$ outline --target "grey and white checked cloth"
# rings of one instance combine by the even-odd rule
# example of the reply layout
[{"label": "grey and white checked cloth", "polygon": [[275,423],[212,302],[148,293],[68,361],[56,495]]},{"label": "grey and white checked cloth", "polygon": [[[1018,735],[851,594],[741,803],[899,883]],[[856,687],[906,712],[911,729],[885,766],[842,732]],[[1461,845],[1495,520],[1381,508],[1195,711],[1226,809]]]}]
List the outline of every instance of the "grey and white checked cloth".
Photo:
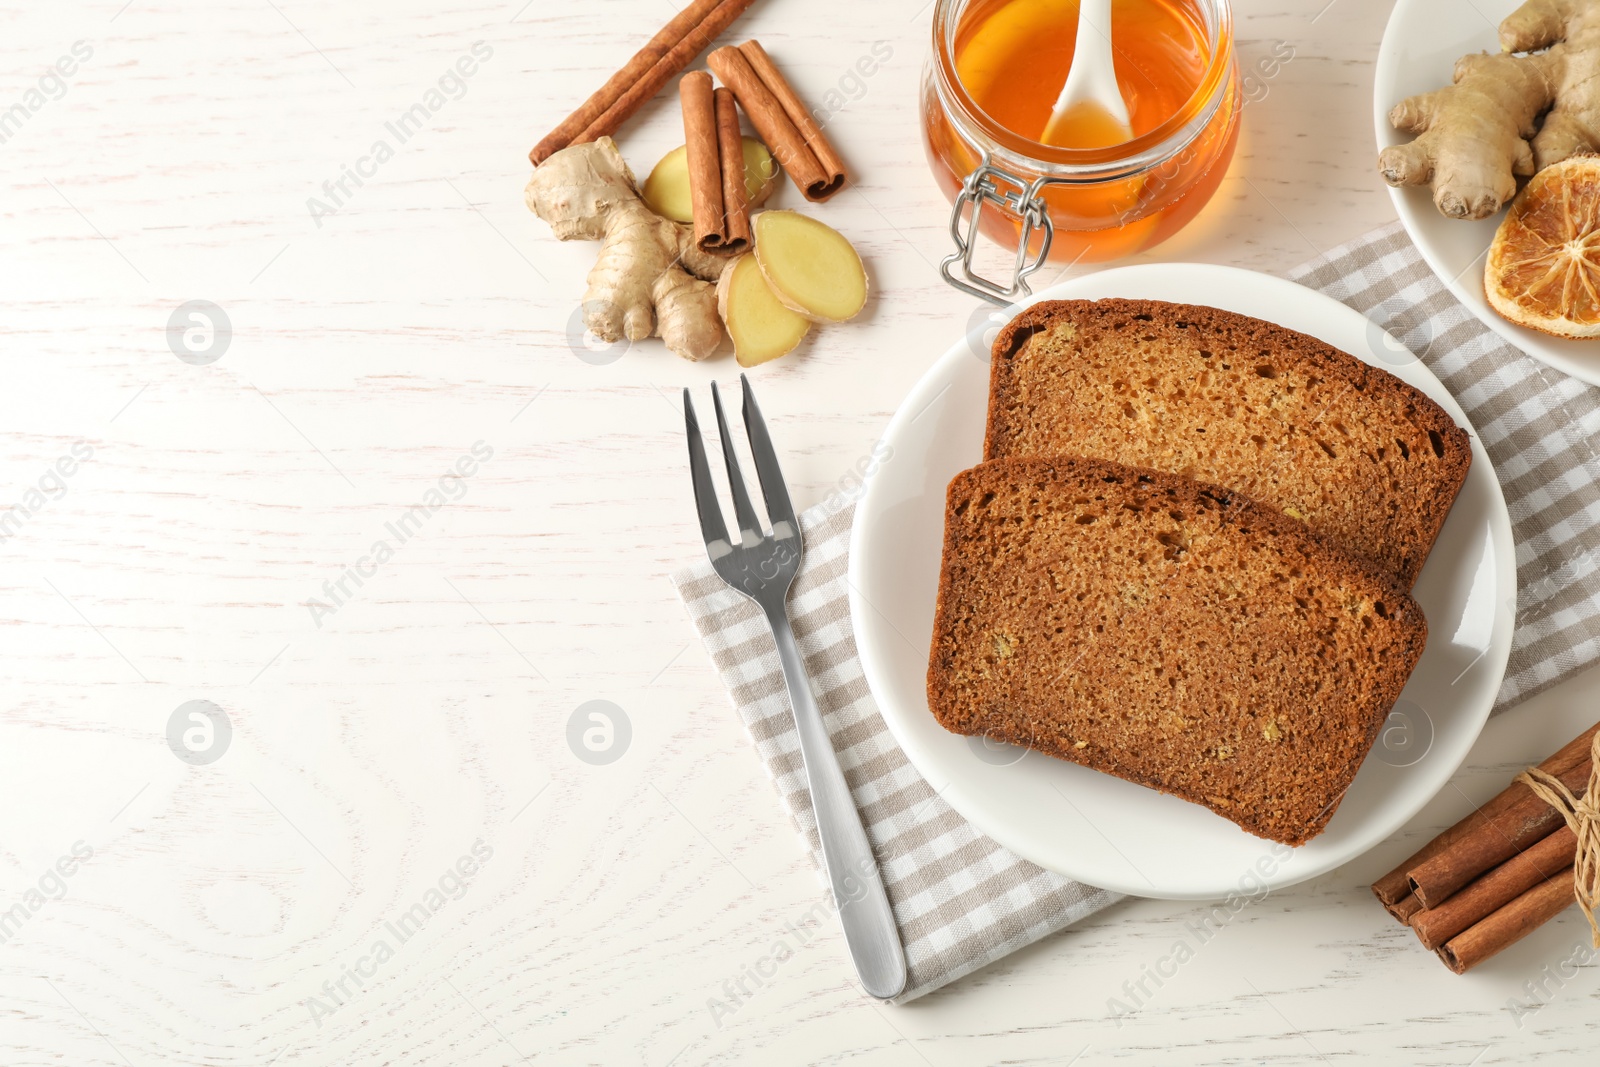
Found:
[{"label": "grey and white checked cloth", "polygon": [[[869,691],[859,660],[851,624],[846,572],[853,506],[823,503],[800,514],[806,554],[789,599],[791,623],[838,756],[879,863],[904,945],[909,971],[906,989],[894,1002],[912,1000],[1058,930],[1120,899],[1120,895],[1070,880],[1029,863],[998,845],[955,812],[922,778],[893,739]],[[819,870],[822,862],[813,809],[776,649],[760,609],[722,582],[704,559],[671,576],[767,771]]]},{"label": "grey and white checked cloth", "polygon": [[[1508,673],[1496,706],[1498,712],[1596,663],[1600,652],[1600,466],[1590,438],[1600,429],[1600,392],[1539,364],[1484,327],[1433,275],[1397,223],[1365,236],[1291,273],[1295,280],[1337,298],[1387,328],[1428,365],[1465,408],[1501,479],[1515,533],[1519,587],[1518,622]],[[1116,902],[1120,896],[1043,870],[1002,848],[952,810],[920,776],[894,741],[869,692],[856,651],[850,618],[846,572],[853,504],[824,503],[801,514],[806,556],[790,598],[791,621],[836,749],[879,860],[906,952],[911,974],[898,1003],[923,995]],[[755,747],[820,871],[820,847],[778,656],[759,608],[724,585],[703,558],[671,576]]]}]

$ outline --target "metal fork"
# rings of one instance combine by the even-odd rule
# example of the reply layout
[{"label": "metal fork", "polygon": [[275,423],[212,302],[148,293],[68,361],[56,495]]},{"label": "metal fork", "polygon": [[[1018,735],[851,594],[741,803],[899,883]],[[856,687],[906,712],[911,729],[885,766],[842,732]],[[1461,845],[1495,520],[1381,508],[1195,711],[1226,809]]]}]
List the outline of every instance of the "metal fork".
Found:
[{"label": "metal fork", "polygon": [[703,538],[714,569],[726,583],[762,608],[773,633],[787,686],[816,817],[824,861],[850,953],[867,993],[885,999],[898,995],[905,986],[907,972],[903,949],[877,864],[818,707],[786,612],[786,595],[798,571],[803,549],[800,527],[792,507],[769,433],[746,377],[741,375],[744,423],[772,530],[765,533],[755,514],[734,449],[716,384],[712,384],[713,400],[739,535],[737,542],[730,541],[716,496],[701,434],[689,390],[684,389],[684,407],[694,492]]}]

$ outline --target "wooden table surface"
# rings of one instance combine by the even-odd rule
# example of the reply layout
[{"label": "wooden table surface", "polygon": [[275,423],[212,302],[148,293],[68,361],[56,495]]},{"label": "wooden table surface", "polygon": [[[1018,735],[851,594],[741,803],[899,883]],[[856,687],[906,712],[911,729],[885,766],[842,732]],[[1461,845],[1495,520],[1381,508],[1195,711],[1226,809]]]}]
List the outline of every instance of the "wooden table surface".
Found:
[{"label": "wooden table surface", "polygon": [[[340,4],[282,0],[9,3],[0,45],[0,250],[5,294],[0,526],[0,812],[0,1063],[8,1065],[675,1064],[1303,1063],[1364,1060],[1425,1065],[1593,1062],[1599,988],[1574,911],[1467,978],[1453,977],[1372,903],[1364,884],[1595,716],[1590,677],[1567,684],[1492,722],[1456,779],[1398,836],[1343,869],[1251,904],[1158,986],[1147,980],[1206,907],[1132,900],[904,1008],[863,999],[830,924],[727,1018],[707,1007],[819,900],[819,885],[665,577],[697,553],[676,391],[736,373],[730,357],[690,366],[649,342],[607,362],[571,329],[593,245],[558,244],[522,204],[527,148],[672,13],[667,0],[404,0]],[[760,37],[810,100],[836,90],[845,104],[830,126],[859,183],[819,212],[860,246],[876,286],[867,314],[755,375],[799,505],[821,501],[872,444],[906,391],[977,310],[936,278],[949,214],[922,160],[915,108],[932,12],[927,0],[763,0],[729,35]],[[1394,217],[1372,163],[1370,82],[1388,5],[1354,0],[1238,0],[1242,61],[1291,53],[1247,111],[1237,157],[1212,205],[1155,256],[1281,271]],[[568,746],[569,721],[590,700],[614,703],[631,733],[619,759],[592,766]],[[680,139],[675,103],[660,99],[623,131],[622,149],[640,172]],[[195,300],[220,308],[229,328],[183,336]],[[850,72],[874,48],[889,55],[869,79]],[[402,142],[389,125],[420,114]]]}]

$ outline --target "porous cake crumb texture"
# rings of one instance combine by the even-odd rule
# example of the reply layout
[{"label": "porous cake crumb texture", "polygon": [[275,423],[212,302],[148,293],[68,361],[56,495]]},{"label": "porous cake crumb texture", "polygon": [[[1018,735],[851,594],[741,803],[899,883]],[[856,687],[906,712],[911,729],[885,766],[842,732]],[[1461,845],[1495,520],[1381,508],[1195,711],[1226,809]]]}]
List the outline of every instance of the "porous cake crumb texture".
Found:
[{"label": "porous cake crumb texture", "polygon": [[930,707],[946,729],[1029,746],[1202,804],[1258,836],[1301,844],[1325,828],[1425,646],[1426,626],[1421,610],[1391,573],[1314,538],[1305,525],[1236,494],[1164,474],[1097,460],[1060,458],[992,460],[956,476],[948,490],[943,566],[928,683]]},{"label": "porous cake crumb texture", "polygon": [[1152,301],[1109,299],[1097,301],[1047,301],[1028,307],[997,336],[993,351],[985,458],[1064,454],[1087,455],[1179,474],[1244,493],[1391,570],[1410,588],[1427,557],[1466,475],[1471,456],[1468,436],[1434,401],[1399,379],[1303,333],[1218,309]]}]

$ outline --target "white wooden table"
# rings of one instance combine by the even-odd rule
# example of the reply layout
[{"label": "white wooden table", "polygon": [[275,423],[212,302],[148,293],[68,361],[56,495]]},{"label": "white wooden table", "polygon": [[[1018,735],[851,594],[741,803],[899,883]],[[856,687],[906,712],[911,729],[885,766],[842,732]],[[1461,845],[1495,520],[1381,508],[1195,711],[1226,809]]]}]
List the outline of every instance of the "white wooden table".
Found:
[{"label": "white wooden table", "polygon": [[[0,993],[0,1064],[670,1064],[1282,1063],[1364,1059],[1427,1065],[1594,1062],[1596,969],[1559,967],[1588,933],[1572,912],[1467,979],[1451,976],[1373,904],[1364,884],[1595,716],[1590,678],[1564,685],[1491,724],[1457,779],[1398,837],[1349,867],[1249,906],[1158,987],[1148,978],[1207,908],[1131,901],[908,1007],[888,1009],[857,995],[837,931],[826,925],[727,1019],[707,1008],[818,901],[819,887],[664,577],[696,552],[676,390],[735,374],[731,358],[693,367],[648,343],[607,364],[578,358],[568,325],[595,247],[557,244],[521,204],[528,146],[672,13],[666,0],[411,0],[334,4],[287,0],[12,3],[0,41],[0,113],[19,103],[0,149],[5,388],[0,389],[0,506],[18,508],[0,535]],[[948,212],[924,165],[914,114],[931,12],[926,0],[764,0],[729,35],[761,38],[806,95],[856,93],[831,126],[861,185],[821,209],[866,255],[878,294],[862,322],[830,330],[756,377],[799,505],[820,501],[872,443],[906,389],[965,326],[975,306],[936,279]],[[1357,0],[1239,1],[1238,45],[1245,62],[1293,49],[1247,117],[1236,161],[1211,207],[1156,255],[1280,271],[1393,217],[1371,161],[1370,72],[1388,7]],[[588,700],[613,701],[632,728],[621,759],[590,766],[568,748],[568,719]],[[213,763],[186,764],[167,741],[178,708],[197,699],[221,707],[232,737]],[[168,346],[168,317],[195,299],[223,308],[232,336],[189,339],[220,358],[194,365]],[[624,130],[623,150],[641,173],[680,139],[675,104],[661,99]],[[893,55],[858,86],[846,74],[880,40]],[[401,144],[387,126],[420,102],[427,120]],[[474,72],[427,95],[464,55]],[[405,517],[433,489],[443,506]],[[1113,1020],[1110,997],[1138,1008]]]}]

